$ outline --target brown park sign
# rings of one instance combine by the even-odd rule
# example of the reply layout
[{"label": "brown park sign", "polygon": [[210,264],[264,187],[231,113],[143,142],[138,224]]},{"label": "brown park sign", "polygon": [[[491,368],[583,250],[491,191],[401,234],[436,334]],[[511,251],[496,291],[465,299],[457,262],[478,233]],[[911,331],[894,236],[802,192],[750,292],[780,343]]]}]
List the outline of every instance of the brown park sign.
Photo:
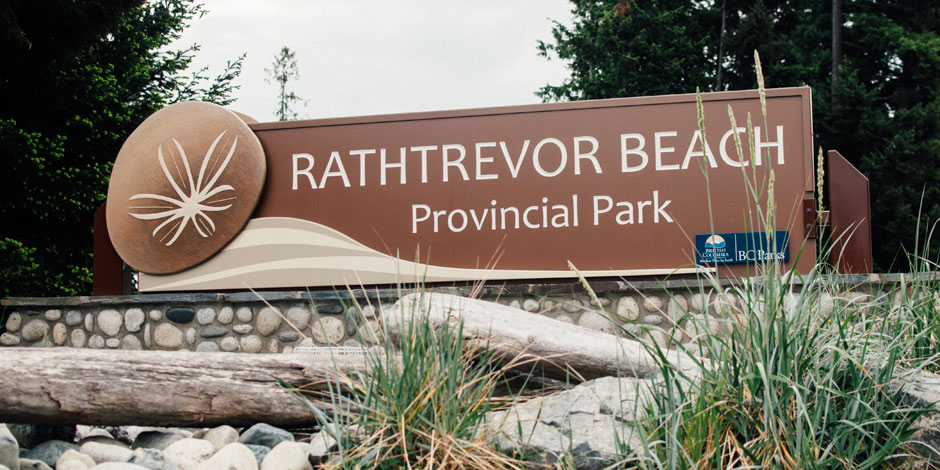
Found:
[{"label": "brown park sign", "polygon": [[[265,177],[260,199],[243,229],[217,253],[205,260],[198,243],[214,239],[205,223],[183,227],[179,237],[190,235],[195,242],[180,246],[181,257],[191,256],[194,266],[172,273],[144,268],[170,255],[156,250],[137,261],[121,256],[140,271],[140,291],[266,288],[476,280],[570,278],[569,261],[587,276],[656,276],[696,272],[696,243],[716,251],[729,237],[743,239],[761,230],[753,202],[748,200],[745,178],[756,178],[766,186],[772,168],[777,212],[775,228],[785,241],[781,247],[751,246],[732,251],[749,260],[776,256],[790,266],[801,252],[796,268],[804,272],[815,262],[815,245],[803,221],[804,204],[813,197],[811,90],[804,88],[767,90],[765,121],[757,91],[703,94],[706,140],[698,129],[695,95],[619,99],[498,108],[289,122],[248,124],[263,149],[266,168],[252,170]],[[154,238],[161,220],[146,220],[124,206],[112,212],[115,195],[109,192],[108,223],[116,245],[133,230],[114,231],[113,220],[137,228],[139,239]],[[209,119],[190,126],[193,153],[205,153],[220,133]],[[111,184],[141,186],[151,179],[166,178],[161,167],[152,165],[136,178],[118,173],[120,157]],[[183,139],[170,134],[155,136],[135,154],[157,162],[155,143]],[[235,199],[252,187],[249,181],[224,183],[225,171],[245,173],[229,165],[215,185],[228,184]],[[203,213],[217,225],[229,215],[237,226],[242,215],[217,210]],[[718,264],[723,273],[744,274],[744,264]],[[755,124],[753,139],[745,131],[748,113]],[[736,152],[735,135],[742,140],[744,156]],[[193,171],[203,163],[200,155],[188,164]],[[729,107],[739,126],[731,129]],[[748,140],[758,152],[751,156]]]}]

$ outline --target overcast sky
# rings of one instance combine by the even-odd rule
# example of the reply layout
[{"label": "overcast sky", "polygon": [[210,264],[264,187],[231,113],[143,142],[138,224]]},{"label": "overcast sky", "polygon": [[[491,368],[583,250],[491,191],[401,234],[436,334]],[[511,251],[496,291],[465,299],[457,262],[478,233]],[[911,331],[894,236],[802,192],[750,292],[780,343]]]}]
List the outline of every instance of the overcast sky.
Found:
[{"label": "overcast sky", "polygon": [[229,107],[262,121],[273,121],[277,98],[276,84],[265,82],[266,72],[282,45],[295,50],[301,78],[291,83],[292,90],[309,103],[294,107],[303,118],[336,117],[539,103],[533,92],[547,83],[557,84],[568,75],[563,63],[537,56],[537,40],[551,40],[552,19],[569,25],[571,4],[566,0],[406,0],[203,0],[209,13],[193,22],[175,46],[197,43],[202,46],[194,65],[210,67],[210,75],[221,71],[226,61],[247,52],[242,73],[235,83],[241,86],[236,103]]}]

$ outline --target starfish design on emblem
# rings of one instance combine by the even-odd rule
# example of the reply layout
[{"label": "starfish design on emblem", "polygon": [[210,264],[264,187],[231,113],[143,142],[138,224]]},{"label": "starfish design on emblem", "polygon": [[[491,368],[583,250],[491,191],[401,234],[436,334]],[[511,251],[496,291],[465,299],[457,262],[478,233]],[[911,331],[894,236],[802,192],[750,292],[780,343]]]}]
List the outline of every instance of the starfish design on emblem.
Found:
[{"label": "starfish design on emblem", "polygon": [[198,178],[194,179],[187,157],[180,143],[175,139],[171,139],[179,155],[173,154],[171,146],[170,156],[175,174],[167,165],[163,150],[163,145],[158,146],[158,160],[165,176],[179,199],[159,194],[143,193],[132,195],[129,200],[134,201],[149,199],[155,201],[152,205],[132,205],[130,209],[144,212],[128,212],[131,216],[143,220],[153,220],[166,219],[155,228],[152,235],[167,246],[172,246],[191,222],[199,235],[206,239],[215,232],[215,224],[208,213],[223,211],[231,207],[236,196],[224,197],[224,193],[235,189],[229,184],[215,186],[221,175],[227,167],[236,149],[237,136],[223,159],[224,147],[216,155],[216,148],[227,131],[223,131],[213,142],[203,159]]}]

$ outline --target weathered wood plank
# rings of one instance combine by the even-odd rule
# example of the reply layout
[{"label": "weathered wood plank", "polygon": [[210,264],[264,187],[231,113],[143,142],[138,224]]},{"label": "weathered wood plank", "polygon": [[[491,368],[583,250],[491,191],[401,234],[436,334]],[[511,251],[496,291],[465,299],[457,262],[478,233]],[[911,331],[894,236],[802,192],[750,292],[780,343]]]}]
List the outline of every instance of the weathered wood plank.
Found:
[{"label": "weathered wood plank", "polygon": [[185,351],[136,351],[57,348],[2,348],[0,356],[0,422],[71,423],[106,425],[130,424],[180,426],[240,425],[261,422],[282,426],[296,426],[314,424],[314,414],[290,392],[278,384],[277,378],[296,387],[323,390],[327,381],[353,373],[368,370],[363,356],[341,356],[333,357],[308,354],[197,353]]}]

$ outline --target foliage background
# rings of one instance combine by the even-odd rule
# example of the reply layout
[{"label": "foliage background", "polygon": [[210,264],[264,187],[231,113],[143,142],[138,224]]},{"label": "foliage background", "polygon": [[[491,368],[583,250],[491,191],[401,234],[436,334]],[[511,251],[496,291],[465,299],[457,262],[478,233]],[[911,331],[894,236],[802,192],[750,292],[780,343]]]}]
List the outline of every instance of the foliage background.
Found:
[{"label": "foliage background", "polygon": [[4,203],[0,209],[0,296],[79,295],[91,292],[92,213],[104,202],[112,162],[125,138],[149,115],[172,101],[199,99],[228,104],[242,60],[235,58],[219,76],[208,78],[205,69],[185,74],[198,45],[182,50],[165,50],[193,18],[204,13],[201,7],[185,0],[162,0],[145,3],[141,0],[90,0],[76,3],[70,0],[0,1],[0,46],[4,57],[0,66],[0,183]]},{"label": "foliage background", "polygon": [[[923,194],[925,221],[940,219],[940,77],[940,3],[927,0],[836,0],[829,2],[802,0],[572,0],[574,21],[570,28],[556,22],[552,40],[539,44],[540,54],[567,62],[572,73],[563,83],[547,85],[537,92],[545,101],[591,99],[705,91],[755,89],[753,50],[760,52],[766,83],[773,87],[810,85],[813,95],[815,146],[838,150],[871,180],[872,231],[876,271],[908,271],[902,248],[913,249],[917,227],[919,202]],[[838,80],[832,81],[833,48],[832,33],[834,3],[842,7],[837,19],[842,35]],[[940,237],[933,237],[933,252],[940,248]]]}]

